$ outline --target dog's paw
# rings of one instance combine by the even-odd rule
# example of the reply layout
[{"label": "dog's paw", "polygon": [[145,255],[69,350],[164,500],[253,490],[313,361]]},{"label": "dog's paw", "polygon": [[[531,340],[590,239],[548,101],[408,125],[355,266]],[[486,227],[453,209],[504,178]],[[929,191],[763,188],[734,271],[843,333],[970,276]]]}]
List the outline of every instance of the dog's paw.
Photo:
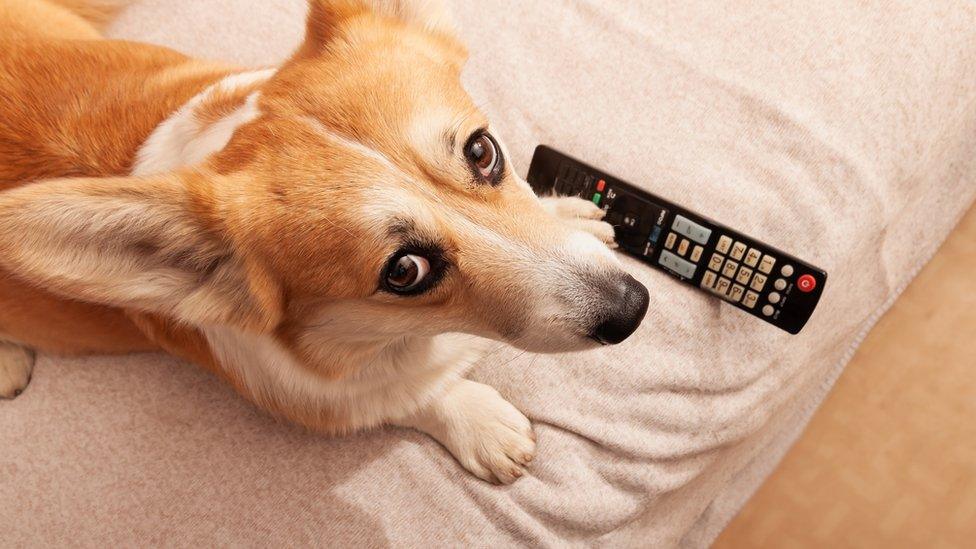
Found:
[{"label": "dog's paw", "polygon": [[588,233],[594,236],[603,243],[612,248],[616,248],[617,244],[615,238],[615,230],[613,226],[606,222],[591,220],[584,220],[582,219],[569,223],[578,230]]},{"label": "dog's paw", "polygon": [[447,448],[463,466],[476,476],[491,483],[510,484],[524,475],[526,467],[535,456],[536,447],[535,436],[529,420],[494,389],[485,385],[465,380],[461,380],[430,406],[399,424],[416,428],[431,435]]},{"label": "dog's paw", "polygon": [[456,403],[459,407],[455,413],[455,427],[444,442],[461,464],[479,478],[493,483],[510,484],[524,475],[526,466],[534,459],[536,449],[535,436],[529,421],[519,410],[501,397],[495,389],[481,384],[471,383],[461,401]]},{"label": "dog's paw", "polygon": [[585,220],[602,220],[605,214],[603,210],[591,201],[576,197],[554,196],[541,198],[542,205],[548,212],[556,217],[566,221]]},{"label": "dog's paw", "polygon": [[546,210],[566,224],[577,230],[591,234],[599,240],[612,248],[616,247],[614,226],[602,221],[606,213],[591,201],[586,200],[576,197],[547,197],[541,199]]},{"label": "dog's paw", "polygon": [[11,399],[19,396],[29,383],[34,366],[35,356],[32,350],[12,343],[0,342],[0,399]]}]

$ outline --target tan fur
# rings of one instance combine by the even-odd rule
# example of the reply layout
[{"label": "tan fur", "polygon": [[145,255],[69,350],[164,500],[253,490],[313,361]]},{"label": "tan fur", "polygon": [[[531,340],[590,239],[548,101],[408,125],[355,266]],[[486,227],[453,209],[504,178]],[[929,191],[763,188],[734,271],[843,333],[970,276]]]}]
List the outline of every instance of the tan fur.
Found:
[{"label": "tan fur", "polygon": [[64,8],[69,12],[79,17],[96,26],[102,26],[108,23],[125,7],[134,0],[45,0]]},{"label": "tan fur", "polygon": [[[593,347],[588,331],[600,302],[591,294],[625,275],[602,242],[613,236],[591,205],[540,202],[509,165],[497,185],[477,181],[462,150],[470,135],[489,125],[459,84],[465,54],[440,3],[426,0],[312,0],[306,41],[289,61],[273,73],[255,74],[195,60],[156,46],[93,39],[94,29],[81,18],[44,1],[0,0],[0,335],[22,346],[57,353],[121,352],[162,349],[213,370],[264,409],[322,431],[343,432],[391,422],[421,428],[439,439],[480,478],[509,482],[518,477],[535,449],[528,421],[490,388],[457,380],[458,372],[477,358],[483,336],[534,350],[559,351]],[[421,296],[399,297],[380,289],[381,273],[392,254],[417,239],[438,248],[448,266],[436,287]],[[199,163],[130,177],[138,157],[174,158],[188,144],[202,148]],[[98,20],[117,2],[60,1],[83,18]],[[64,21],[61,38],[33,31],[41,20]]]}]

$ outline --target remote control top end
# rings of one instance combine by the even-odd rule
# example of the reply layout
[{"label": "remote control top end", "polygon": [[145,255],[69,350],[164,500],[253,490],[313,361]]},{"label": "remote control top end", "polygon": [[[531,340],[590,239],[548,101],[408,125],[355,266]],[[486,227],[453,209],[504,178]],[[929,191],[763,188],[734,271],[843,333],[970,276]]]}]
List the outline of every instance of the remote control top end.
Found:
[{"label": "remote control top end", "polygon": [[536,148],[527,180],[539,196],[554,195],[577,196],[594,202],[606,212],[605,220],[614,226],[618,245],[624,251],[688,284],[721,298],[735,307],[793,334],[799,333],[814,311],[826,284],[827,275],[825,271],[756,239],[743,234],[545,146]]}]

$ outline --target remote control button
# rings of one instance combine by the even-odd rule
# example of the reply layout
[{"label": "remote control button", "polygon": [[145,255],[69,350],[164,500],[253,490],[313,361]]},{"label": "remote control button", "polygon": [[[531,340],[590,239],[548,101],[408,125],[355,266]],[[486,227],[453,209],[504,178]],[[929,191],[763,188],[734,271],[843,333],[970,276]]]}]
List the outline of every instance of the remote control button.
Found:
[{"label": "remote control button", "polygon": [[781,299],[781,295],[776,292],[772,292],[768,295],[768,299],[770,303],[774,304],[774,305],[779,303]]},{"label": "remote control button", "polygon": [[668,250],[673,249],[677,239],[677,235],[674,233],[669,233],[666,240],[665,246]]},{"label": "remote control button", "polygon": [[745,292],[745,287],[738,284],[734,284],[728,294],[729,300],[738,303],[742,298]]},{"label": "remote control button", "polygon": [[596,186],[596,190],[601,193],[605,190],[606,186],[606,184],[605,180],[600,179],[602,180],[599,180]]},{"label": "remote control button", "polygon": [[704,249],[702,246],[696,245],[694,248],[690,257],[691,261],[697,263],[701,259]]},{"label": "remote control button", "polygon": [[797,282],[797,288],[804,293],[808,293],[812,291],[816,288],[817,284],[816,279],[811,275],[807,274],[800,277]]},{"label": "remote control button", "polygon": [[622,223],[625,226],[629,228],[635,228],[639,224],[640,218],[636,214],[630,213],[632,214],[627,214],[623,216]]},{"label": "remote control button", "polygon": [[592,199],[593,203],[599,206],[602,199],[602,195],[599,193],[595,193]]},{"label": "remote control button", "polygon": [[713,272],[707,270],[703,277],[701,287],[708,290],[712,290],[717,279],[717,275]]},{"label": "remote control button", "polygon": [[731,238],[727,236],[721,236],[717,244],[716,249],[719,253],[728,254],[733,242]]},{"label": "remote control button", "polygon": [[739,242],[736,242],[733,246],[730,255],[731,258],[737,261],[741,260],[743,257],[747,248],[746,245]]},{"label": "remote control button", "polygon": [[741,284],[748,284],[752,276],[753,272],[752,270],[744,266],[739,270],[735,280]]},{"label": "remote control button", "polygon": [[742,303],[747,307],[751,309],[755,307],[756,303],[758,302],[759,296],[756,292],[748,291]]},{"label": "remote control button", "polygon": [[725,263],[722,273],[725,277],[731,278],[734,276],[739,266],[739,264],[733,261],[729,260]]},{"label": "remote control button", "polygon": [[716,286],[714,290],[720,294],[725,295],[731,285],[731,281],[729,279],[722,277],[724,278],[720,278]]},{"label": "remote control button", "polygon": [[767,275],[771,273],[775,265],[776,259],[768,255],[762,258],[759,268],[759,271]]},{"label": "remote control button", "polygon": [[724,258],[717,253],[712,255],[709,263],[708,268],[714,271],[719,271],[723,264]]},{"label": "remote control button", "polygon": [[754,290],[758,292],[763,290],[767,281],[767,276],[757,273],[753,279],[750,287]]},{"label": "remote control button", "polygon": [[746,254],[745,259],[745,264],[754,269],[758,264],[760,260],[762,255],[759,251],[754,248],[750,248]]},{"label": "remote control button", "polygon": [[712,233],[712,231],[680,215],[677,215],[672,225],[672,229],[682,235],[687,237],[696,242],[703,245],[706,245]]},{"label": "remote control button", "polygon": [[782,276],[787,278],[791,277],[794,273],[794,269],[792,265],[787,264],[782,267],[781,272]]},{"label": "remote control button", "polygon": [[686,255],[690,246],[690,242],[686,239],[682,239],[679,245],[678,250],[678,254],[682,256]]},{"label": "remote control button", "polygon": [[668,251],[662,251],[659,260],[659,264],[681,276],[689,279],[693,277],[697,269],[696,265],[687,261]]},{"label": "remote control button", "polygon": [[762,314],[765,316],[769,317],[773,315],[775,311],[775,308],[771,305],[767,305],[762,308]]},{"label": "remote control button", "polygon": [[652,229],[648,239],[652,243],[656,243],[658,240],[662,231],[660,226],[655,225]]},{"label": "remote control button", "polygon": [[787,281],[781,278],[777,279],[774,283],[774,288],[778,291],[782,291],[786,289],[787,285]]}]

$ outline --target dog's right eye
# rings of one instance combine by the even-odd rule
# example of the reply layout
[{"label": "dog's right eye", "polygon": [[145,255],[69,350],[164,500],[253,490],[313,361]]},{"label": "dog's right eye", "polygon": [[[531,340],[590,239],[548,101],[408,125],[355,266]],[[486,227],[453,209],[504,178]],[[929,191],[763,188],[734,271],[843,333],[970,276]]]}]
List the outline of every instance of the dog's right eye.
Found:
[{"label": "dog's right eye", "polygon": [[478,178],[492,184],[496,184],[500,174],[504,167],[504,160],[500,149],[493,137],[484,130],[480,130],[469,139],[465,149],[465,154],[474,172]]},{"label": "dog's right eye", "polygon": [[430,261],[424,257],[409,253],[399,253],[390,260],[386,269],[385,280],[387,288],[395,293],[406,294],[414,293],[423,289],[426,285],[425,283],[432,271]]}]

